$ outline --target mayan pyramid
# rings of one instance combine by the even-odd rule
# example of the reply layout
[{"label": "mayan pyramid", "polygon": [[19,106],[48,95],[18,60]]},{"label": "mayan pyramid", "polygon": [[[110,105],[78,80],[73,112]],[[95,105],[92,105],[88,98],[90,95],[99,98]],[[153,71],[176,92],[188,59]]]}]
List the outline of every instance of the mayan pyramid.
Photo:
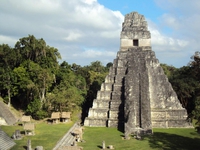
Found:
[{"label": "mayan pyramid", "polygon": [[0,100],[0,125],[13,125],[17,122],[17,118],[16,117],[12,112],[8,106],[3,102]]},{"label": "mayan pyramid", "polygon": [[162,69],[159,62],[151,48],[151,35],[144,17],[136,12],[131,13],[126,15],[122,25],[120,49],[117,54],[116,58],[113,62],[113,66],[110,68],[109,73],[105,78],[105,82],[101,85],[101,89],[98,91],[96,99],[94,99],[92,108],[89,109],[88,115],[85,119],[84,124],[85,126],[106,127],[115,127],[122,128],[128,134],[133,132],[139,128],[151,132],[153,127],[165,128],[176,127],[189,127],[190,125],[186,121],[187,115],[186,111],[179,102],[177,96]]}]

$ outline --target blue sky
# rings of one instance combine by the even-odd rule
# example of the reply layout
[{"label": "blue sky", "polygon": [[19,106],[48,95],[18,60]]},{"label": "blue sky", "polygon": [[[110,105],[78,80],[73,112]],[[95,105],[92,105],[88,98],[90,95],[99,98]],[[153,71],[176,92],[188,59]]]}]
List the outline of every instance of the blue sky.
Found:
[{"label": "blue sky", "polygon": [[113,62],[119,50],[121,26],[124,19],[124,15],[133,11],[136,11],[140,14],[144,15],[148,23],[148,28],[151,33],[152,48],[160,62],[177,67],[181,67],[188,64],[192,55],[197,51],[199,51],[200,27],[200,0],[192,0],[191,2],[180,0],[125,0],[27,0],[1,0],[0,7],[0,44],[6,43],[13,47],[19,38],[26,37],[30,34],[35,36],[37,38],[43,38],[47,44],[58,49],[61,54],[62,58],[61,62],[65,60],[70,64],[75,63],[83,66],[88,65],[92,62],[98,60],[102,62],[105,66],[109,62]]},{"label": "blue sky", "polygon": [[164,12],[164,10],[157,7],[154,1],[152,0],[144,0],[140,1],[136,0],[125,0],[121,1],[111,0],[98,0],[99,3],[110,9],[115,11],[119,11],[124,15],[133,11],[136,11],[140,13],[141,14],[145,15],[145,17],[152,18],[154,22],[155,21],[157,20],[156,18]]}]

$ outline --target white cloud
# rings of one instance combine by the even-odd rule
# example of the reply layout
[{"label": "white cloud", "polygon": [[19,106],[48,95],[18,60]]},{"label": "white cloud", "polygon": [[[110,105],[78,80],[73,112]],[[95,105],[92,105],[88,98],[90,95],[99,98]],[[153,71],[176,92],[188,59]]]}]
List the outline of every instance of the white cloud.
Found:
[{"label": "white cloud", "polygon": [[187,1],[179,0],[167,0],[169,1],[163,0],[154,0],[156,4],[167,12],[171,12],[170,13],[182,16],[189,15],[189,16],[194,14],[194,12],[197,12],[198,13],[200,9],[200,1],[198,0],[192,0],[191,2]]},{"label": "white cloud", "polygon": [[8,36],[0,35],[0,44],[7,44],[11,46],[11,45],[14,46],[14,45],[18,39],[16,39],[12,37]]},{"label": "white cloud", "polygon": [[[164,0],[154,0],[159,7],[164,10],[165,13],[158,17],[159,21],[156,25],[156,27],[152,33],[152,45],[153,44],[155,49],[154,49],[157,53],[159,59],[168,64],[171,64],[180,67],[187,64],[190,60],[190,57],[195,54],[193,53],[200,50],[199,46],[200,30],[199,26],[200,22],[199,15],[200,17],[200,1],[198,0],[194,0],[190,2],[186,1],[178,0],[173,0],[168,1]],[[154,31],[158,29],[158,32]],[[153,35],[155,35],[154,39]],[[156,38],[159,37],[158,39]]]},{"label": "white cloud", "polygon": [[[58,48],[64,60],[70,63],[81,63],[81,65],[86,65],[93,61],[99,60],[104,62],[108,61],[113,61],[119,49],[121,27],[124,17],[120,11],[113,11],[99,4],[97,0],[38,0],[37,2],[34,0],[2,0],[0,7],[0,20],[1,24],[0,29],[0,43],[7,43],[13,46],[18,39],[32,34],[37,38],[42,38],[46,41],[48,45]],[[161,8],[166,10],[162,16],[158,16],[159,20],[159,23],[155,24],[149,18],[147,19],[152,37],[152,47],[155,52],[158,53],[158,57],[161,62],[169,60],[187,57],[189,58],[199,47],[198,39],[200,38],[200,29],[199,27],[200,21],[199,17],[200,13],[200,0],[194,0],[190,3],[179,0],[170,1],[162,0],[154,0]],[[169,32],[165,32],[165,30],[169,30]]]},{"label": "white cloud", "polygon": [[192,36],[196,38],[196,37],[200,37],[200,30],[199,26],[200,22],[199,15],[200,17],[200,1],[198,0],[194,0],[191,2],[179,0],[170,1],[162,0],[155,0],[156,3],[162,8],[166,10],[166,14],[165,12],[159,19],[160,19],[160,26],[164,26],[164,28],[171,28],[172,30],[175,34],[174,35],[178,36],[182,36],[182,38],[190,38],[190,40]]},{"label": "white cloud", "polygon": [[[106,8],[98,3],[97,0],[75,0],[71,1],[61,0],[37,0],[39,1],[31,0],[28,1],[24,0],[2,0],[0,7],[0,20],[1,24],[0,29],[0,42],[8,43],[13,43],[13,40],[8,37],[15,37],[16,41],[20,38],[33,34],[37,38],[42,38],[46,41],[48,45],[58,48],[64,60],[70,63],[76,62],[78,59],[82,60],[82,64],[85,65],[89,63],[87,59],[85,60],[82,58],[89,57],[88,52],[81,47],[91,47],[92,51],[89,53],[92,54],[94,59],[99,59],[95,56],[107,57],[106,58],[110,57],[112,62],[113,58],[113,55],[111,55],[107,52],[96,51],[96,49],[104,49],[107,47],[111,53],[116,53],[118,49],[119,38],[123,16],[119,11],[113,11]],[[72,60],[72,59],[76,55],[76,59]],[[77,55],[77,53],[82,55]]]},{"label": "white cloud", "polygon": [[97,2],[97,0],[82,0],[84,3],[92,5],[90,4],[93,4],[95,2]]},{"label": "white cloud", "polygon": [[177,17],[172,15],[173,14],[165,14],[167,13],[163,14],[161,18],[159,19],[162,21],[162,25],[167,27],[171,27],[175,29],[176,29],[180,28],[181,24],[180,25],[181,21],[180,23],[179,19],[175,18]]},{"label": "white cloud", "polygon": [[16,1],[10,0],[3,0],[1,1],[1,5],[0,7],[3,13],[5,13],[13,15],[21,15],[17,17],[23,17],[27,16],[27,17],[32,14],[36,15],[40,14],[51,14],[56,13],[59,8],[61,7],[61,3],[58,2],[60,1],[48,0],[37,0],[37,2],[33,0],[28,0],[30,1],[24,0],[14,0]]},{"label": "white cloud", "polygon": [[[152,40],[153,46],[155,46],[155,48],[159,46],[161,48],[160,50],[164,50],[168,49],[173,50],[181,50],[181,49],[186,47],[187,46],[189,42],[184,40],[173,38],[174,37],[165,36],[158,31],[158,30],[154,28],[154,29],[150,27],[149,29],[150,29]],[[159,49],[157,50],[158,52],[159,50]]]},{"label": "white cloud", "polygon": [[82,34],[77,32],[69,32],[68,36],[64,38],[65,40],[70,41],[75,41],[79,40],[82,36]]},{"label": "white cloud", "polygon": [[99,57],[115,57],[116,55],[116,53],[111,51],[97,50],[92,49],[88,49],[80,53],[74,54],[72,55],[75,57],[80,57],[91,58],[95,58],[97,61]]}]

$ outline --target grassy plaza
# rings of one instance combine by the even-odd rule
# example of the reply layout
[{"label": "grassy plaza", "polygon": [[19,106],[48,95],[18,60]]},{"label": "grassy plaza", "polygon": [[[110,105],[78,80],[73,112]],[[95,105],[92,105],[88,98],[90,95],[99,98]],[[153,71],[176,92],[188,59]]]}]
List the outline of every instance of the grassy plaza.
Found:
[{"label": "grassy plaza", "polygon": [[[102,148],[102,142],[105,141],[106,148],[107,147],[112,144],[115,150],[134,150],[132,149],[149,150],[153,149],[160,150],[172,150],[170,149],[177,150],[198,150],[200,146],[200,135],[192,128],[179,128],[161,129],[159,128],[153,129],[153,135],[143,137],[143,140],[137,140],[133,137],[130,138],[130,140],[123,140],[123,133],[119,131],[115,128],[97,127],[84,127],[83,142],[77,144],[82,147],[86,150],[98,150]],[[36,122],[35,136],[25,136],[20,140],[15,140],[16,144],[11,150],[20,150],[25,149],[28,139],[31,139],[32,147],[33,149],[37,146],[43,146],[45,150],[51,150],[62,137],[70,128],[73,124],[73,122],[66,123],[52,124],[48,124],[45,122]],[[13,132],[16,130],[24,131],[23,130],[22,126],[17,125],[15,126],[1,126],[2,130],[6,132],[10,136],[12,136]]]}]

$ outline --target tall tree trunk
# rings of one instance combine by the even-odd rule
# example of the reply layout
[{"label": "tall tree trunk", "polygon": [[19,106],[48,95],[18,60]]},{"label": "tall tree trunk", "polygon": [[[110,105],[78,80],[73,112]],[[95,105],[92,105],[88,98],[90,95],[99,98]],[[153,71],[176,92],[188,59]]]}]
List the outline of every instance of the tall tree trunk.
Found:
[{"label": "tall tree trunk", "polygon": [[45,96],[46,82],[46,78],[44,76],[43,80],[43,84],[42,95],[42,102],[45,103],[46,99],[45,100]]},{"label": "tall tree trunk", "polygon": [[40,102],[41,100],[42,104],[44,104],[46,100],[45,98],[46,84],[46,79],[44,76],[43,81],[43,86],[44,87],[40,88],[40,93],[39,98],[40,96]]},{"label": "tall tree trunk", "polygon": [[45,101],[45,88],[42,88],[41,93],[41,100],[43,104]]},{"label": "tall tree trunk", "polygon": [[10,87],[7,92],[8,92],[8,107],[10,107],[11,103],[11,98]]}]

